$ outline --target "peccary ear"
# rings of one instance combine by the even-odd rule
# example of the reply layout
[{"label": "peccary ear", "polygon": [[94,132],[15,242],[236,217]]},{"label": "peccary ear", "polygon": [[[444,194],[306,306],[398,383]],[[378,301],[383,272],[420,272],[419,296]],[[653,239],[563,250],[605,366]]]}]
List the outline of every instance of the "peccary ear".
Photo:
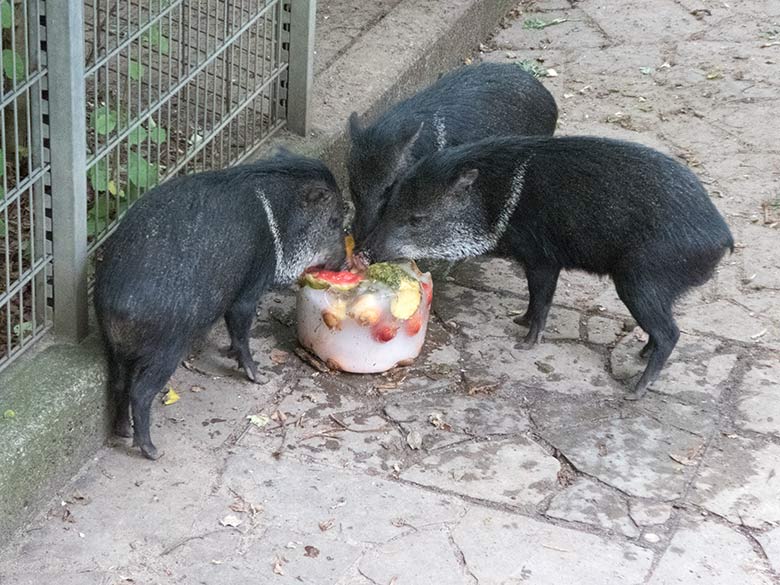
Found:
[{"label": "peccary ear", "polygon": [[362,130],[357,112],[352,112],[349,118],[348,124],[350,137],[353,139],[360,135]]},{"label": "peccary ear", "polygon": [[400,175],[413,165],[414,161],[412,157],[412,150],[420,136],[425,123],[424,120],[411,137],[406,142],[401,149],[396,168],[396,173]]},{"label": "peccary ear", "polygon": [[275,148],[272,158],[285,158],[290,157],[295,155],[289,150],[285,146],[280,145]]},{"label": "peccary ear", "polygon": [[479,173],[478,169],[470,169],[465,171],[464,171],[452,182],[447,191],[449,195],[458,196],[462,196],[466,194],[478,177]]}]

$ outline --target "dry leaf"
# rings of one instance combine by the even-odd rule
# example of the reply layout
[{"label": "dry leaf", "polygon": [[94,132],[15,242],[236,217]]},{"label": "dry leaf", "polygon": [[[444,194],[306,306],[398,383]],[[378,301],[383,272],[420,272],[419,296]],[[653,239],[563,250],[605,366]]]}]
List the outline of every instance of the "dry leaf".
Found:
[{"label": "dry leaf", "polygon": [[263,428],[269,423],[271,419],[267,416],[261,413],[257,415],[250,415],[246,417],[250,422],[250,423],[259,428]]},{"label": "dry leaf", "polygon": [[406,441],[410,448],[414,450],[420,449],[422,442],[422,435],[417,431],[413,430],[409,432],[406,438]]},{"label": "dry leaf", "polygon": [[179,401],[180,397],[170,385],[167,391],[163,398],[163,404],[167,406],[167,405],[171,405]]},{"label": "dry leaf", "polygon": [[241,519],[234,515],[226,515],[220,522],[221,526],[238,527],[242,523]]},{"label": "dry leaf", "polygon": [[319,528],[323,533],[333,527],[334,522],[334,519],[328,519],[328,520],[320,522],[319,523]]},{"label": "dry leaf", "polygon": [[270,357],[273,363],[278,364],[283,364],[287,362],[290,356],[289,352],[275,348],[270,352]]},{"label": "dry leaf", "polygon": [[282,559],[277,558],[274,563],[273,568],[273,572],[278,575],[284,575],[283,564],[283,563]]},{"label": "dry leaf", "polygon": [[229,506],[230,510],[231,510],[238,513],[243,513],[247,511],[246,506],[243,500],[237,499],[234,503]]},{"label": "dry leaf", "polygon": [[283,425],[286,421],[287,417],[284,413],[277,409],[271,416],[271,419]]},{"label": "dry leaf", "polygon": [[196,385],[193,385],[190,389],[190,391],[194,393],[198,393],[204,391],[205,389],[204,387]]},{"label": "dry leaf", "polygon": [[319,556],[320,552],[317,548],[311,545],[308,545],[304,547],[305,552],[304,556],[311,558],[315,558]]},{"label": "dry leaf", "polygon": [[448,423],[442,420],[442,415],[437,412],[429,414],[428,421],[437,429],[449,432],[452,431],[452,426]]}]

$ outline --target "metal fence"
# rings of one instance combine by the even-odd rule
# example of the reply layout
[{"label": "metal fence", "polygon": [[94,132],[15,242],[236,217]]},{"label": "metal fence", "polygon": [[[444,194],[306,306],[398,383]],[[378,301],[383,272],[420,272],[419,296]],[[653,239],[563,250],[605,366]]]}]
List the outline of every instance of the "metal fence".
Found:
[{"label": "metal fence", "polygon": [[53,326],[56,333],[78,340],[87,332],[87,293],[92,261],[126,210],[147,190],[172,175],[228,166],[244,161],[264,141],[285,125],[303,134],[307,129],[315,0],[2,0],[2,60],[0,174],[0,370]]}]

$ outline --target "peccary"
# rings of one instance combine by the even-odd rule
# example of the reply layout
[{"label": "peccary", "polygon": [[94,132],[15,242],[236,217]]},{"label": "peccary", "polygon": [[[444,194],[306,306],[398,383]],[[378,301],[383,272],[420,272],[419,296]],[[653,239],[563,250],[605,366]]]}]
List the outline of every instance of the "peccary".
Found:
[{"label": "peccary", "polygon": [[342,198],[334,178],[322,162],[281,153],[270,159],[228,169],[175,178],[146,193],[129,211],[107,243],[96,269],[94,296],[96,313],[105,344],[109,371],[108,385],[115,404],[115,433],[130,437],[129,406],[132,410],[134,442],[148,459],[157,459],[158,453],[150,438],[150,406],[194,341],[203,337],[220,317],[224,316],[231,342],[230,353],[253,382],[257,371],[247,342],[259,296],[271,286],[289,284],[309,266],[324,263],[333,269],[344,261]]},{"label": "peccary", "polygon": [[355,208],[354,235],[358,246],[373,228],[390,194],[393,185],[417,160],[440,149],[499,135],[552,135],[556,126],[558,112],[554,98],[538,80],[515,64],[485,64],[463,66],[445,75],[432,85],[389,109],[369,127],[361,128],[356,112],[351,115],[349,121],[351,148],[348,161],[349,187]]},{"label": "peccary", "polygon": [[638,399],[658,376],[680,336],[672,314],[672,303],[688,289],[706,282],[727,250],[733,250],[732,234],[699,181],[688,168],[659,152],[637,144],[600,138],[572,137],[547,138],[495,138],[438,152],[420,161],[397,186],[376,229],[371,233],[362,252],[374,262],[398,257],[456,259],[493,252],[518,259],[525,267],[530,299],[526,314],[517,321],[529,327],[523,345],[534,345],[542,333],[561,269],[576,269],[611,277],[621,300],[650,338],[640,355],[649,357],[647,366],[629,398]]}]

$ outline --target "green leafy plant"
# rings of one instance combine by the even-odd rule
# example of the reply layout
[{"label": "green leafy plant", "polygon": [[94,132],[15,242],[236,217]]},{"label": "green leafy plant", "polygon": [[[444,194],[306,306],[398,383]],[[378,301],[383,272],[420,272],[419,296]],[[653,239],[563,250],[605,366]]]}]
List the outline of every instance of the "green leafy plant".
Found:
[{"label": "green leafy plant", "polygon": [[10,80],[22,80],[25,75],[25,64],[23,59],[14,51],[10,49],[4,49],[2,52],[2,57],[3,71],[6,77]]},{"label": "green leafy plant", "polygon": [[538,78],[547,76],[547,70],[542,65],[535,61],[529,60],[524,60],[516,63],[520,68]]},{"label": "green leafy plant", "polygon": [[157,47],[159,49],[160,53],[165,55],[169,54],[170,46],[168,37],[164,35],[160,29],[159,25],[154,25],[147,33],[144,38],[149,45],[153,47]]},{"label": "green leafy plant", "polygon": [[92,114],[90,123],[97,133],[104,135],[108,134],[116,128],[118,120],[118,114],[106,106],[102,106],[94,111]]},{"label": "green leafy plant", "polygon": [[0,19],[2,23],[2,28],[9,29],[13,27],[13,12],[10,0],[3,0],[0,4]]},{"label": "green leafy plant", "polygon": [[130,59],[128,66],[128,73],[130,77],[134,80],[139,80],[143,75],[145,68],[139,63]]},{"label": "green leafy plant", "polygon": [[141,143],[146,139],[147,135],[146,129],[141,126],[139,126],[132,131],[131,131],[128,137],[128,141],[129,145],[137,145]]},{"label": "green leafy plant", "polygon": [[32,333],[34,328],[32,322],[23,322],[19,324],[13,326],[13,331],[14,335],[18,337],[23,337]]},{"label": "green leafy plant", "polygon": [[106,191],[108,188],[109,177],[108,179],[108,165],[105,158],[99,161],[88,170],[88,178],[92,187],[96,191]]},{"label": "green leafy plant", "polygon": [[[127,136],[127,144],[133,148],[127,154],[126,160],[122,162],[114,162],[114,157],[104,157],[90,167],[87,172],[88,181],[95,195],[88,210],[87,225],[89,234],[96,235],[107,229],[110,223],[128,209],[130,199],[135,199],[158,183],[160,176],[160,165],[149,162],[143,155],[143,149],[147,144],[162,145],[169,137],[166,129],[157,125],[150,117],[145,126],[139,125],[132,129]],[[113,110],[107,106],[101,106],[91,113],[90,124],[97,134],[107,135],[117,128],[126,128],[130,123],[129,117],[121,112]],[[115,164],[120,164],[119,168],[112,168]],[[136,71],[142,73],[142,68]]]},{"label": "green leafy plant", "polygon": [[159,166],[151,164],[137,152],[131,152],[128,162],[128,180],[141,191],[145,190],[152,187],[157,184],[159,177]]}]

